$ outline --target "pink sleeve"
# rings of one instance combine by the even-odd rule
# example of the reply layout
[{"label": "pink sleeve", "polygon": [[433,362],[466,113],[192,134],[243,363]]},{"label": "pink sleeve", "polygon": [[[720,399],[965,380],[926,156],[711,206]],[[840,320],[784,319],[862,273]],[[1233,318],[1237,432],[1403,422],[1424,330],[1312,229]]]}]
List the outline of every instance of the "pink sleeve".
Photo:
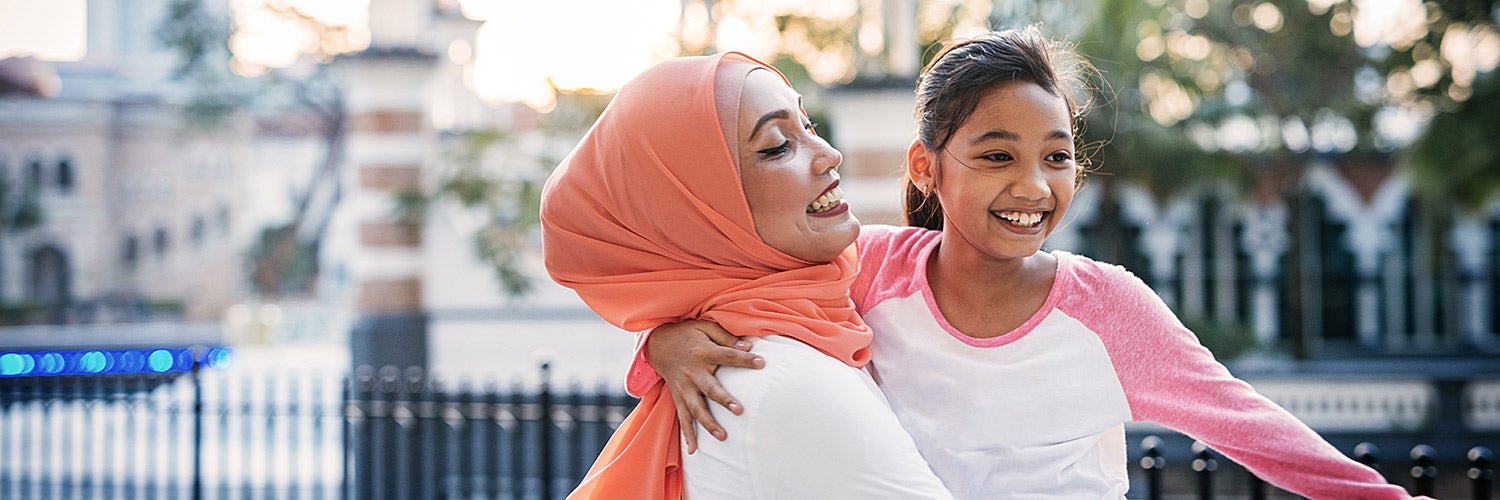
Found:
[{"label": "pink sleeve", "polygon": [[1149,287],[1123,269],[1090,263],[1077,266],[1080,274],[1097,273],[1093,278],[1078,280],[1085,288],[1069,295],[1087,303],[1085,323],[1100,334],[1124,389],[1134,419],[1152,421],[1195,438],[1278,487],[1312,499],[1410,499],[1405,489],[1387,483],[1379,473],[1345,456],[1299,420],[1228,372],[1182,323]]},{"label": "pink sleeve", "polygon": [[860,271],[856,278],[851,284],[851,298],[859,313],[863,314],[866,310],[866,299],[876,276],[883,266],[889,245],[890,231],[886,226],[868,225],[863,225],[856,243],[860,258]]},{"label": "pink sleeve", "polygon": [[862,226],[857,245],[861,262],[860,272],[851,286],[851,298],[860,314],[864,314],[883,300],[893,297],[906,296],[917,291],[921,280],[917,279],[917,256],[922,255],[922,251],[935,244],[942,233],[915,227],[898,227],[872,224]]},{"label": "pink sleeve", "polygon": [[654,369],[646,358],[646,343],[651,331],[636,332],[636,343],[633,358],[627,374],[625,385],[627,392],[633,396],[641,397],[655,385],[662,381],[662,377]]}]

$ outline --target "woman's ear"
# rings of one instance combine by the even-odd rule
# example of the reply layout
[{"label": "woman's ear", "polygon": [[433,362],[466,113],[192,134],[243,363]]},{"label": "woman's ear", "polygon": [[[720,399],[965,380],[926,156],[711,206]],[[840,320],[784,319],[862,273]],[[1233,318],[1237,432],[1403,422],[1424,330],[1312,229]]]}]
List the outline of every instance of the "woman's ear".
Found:
[{"label": "woman's ear", "polygon": [[925,194],[930,194],[936,185],[936,160],[934,152],[930,151],[920,139],[914,139],[909,147],[907,154],[907,179],[920,191]]}]

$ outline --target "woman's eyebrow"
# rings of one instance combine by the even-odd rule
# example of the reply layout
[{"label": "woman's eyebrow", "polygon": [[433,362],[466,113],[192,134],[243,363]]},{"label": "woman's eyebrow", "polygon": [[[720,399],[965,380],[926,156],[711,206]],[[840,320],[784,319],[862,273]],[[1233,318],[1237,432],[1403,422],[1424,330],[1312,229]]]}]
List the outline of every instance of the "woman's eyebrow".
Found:
[{"label": "woman's eyebrow", "polygon": [[776,119],[790,119],[791,114],[788,110],[782,109],[767,113],[758,119],[758,120],[753,128],[749,138],[753,140],[764,124]]}]

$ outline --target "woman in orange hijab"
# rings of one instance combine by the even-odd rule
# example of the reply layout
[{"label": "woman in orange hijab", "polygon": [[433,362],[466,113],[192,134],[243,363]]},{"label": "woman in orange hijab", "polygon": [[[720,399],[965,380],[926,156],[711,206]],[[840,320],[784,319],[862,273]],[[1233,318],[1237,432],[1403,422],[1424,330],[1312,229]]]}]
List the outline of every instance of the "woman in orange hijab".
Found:
[{"label": "woman in orange hijab", "polygon": [[551,278],[575,291],[600,316],[624,330],[643,331],[685,319],[710,319],[738,335],[759,337],[751,351],[765,360],[765,368],[748,377],[744,368],[724,367],[720,382],[747,403],[743,416],[719,420],[734,437],[726,441],[705,440],[695,454],[682,455],[676,407],[662,383],[631,390],[643,399],[612,438],[572,498],[629,499],[823,498],[898,499],[952,498],[924,463],[864,369],[871,335],[847,295],[859,265],[853,243],[860,229],[838,187],[840,154],[814,133],[796,93],[775,69],[741,53],[675,59],[652,67],[623,87],[580,143],[555,171],[543,191],[542,216],[545,263]]}]

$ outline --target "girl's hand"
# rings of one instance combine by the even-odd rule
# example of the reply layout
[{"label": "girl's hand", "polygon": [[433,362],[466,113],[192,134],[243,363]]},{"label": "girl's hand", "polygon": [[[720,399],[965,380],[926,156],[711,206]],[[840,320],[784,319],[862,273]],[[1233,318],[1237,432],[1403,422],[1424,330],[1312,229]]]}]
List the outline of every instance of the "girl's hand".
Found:
[{"label": "girl's hand", "polygon": [[727,439],[727,434],[710,413],[706,399],[714,401],[736,415],[743,413],[743,408],[719,383],[714,374],[718,366],[735,366],[756,369],[764,367],[764,359],[757,355],[749,353],[750,341],[733,335],[715,323],[696,319],[659,326],[648,335],[646,349],[646,358],[664,380],[677,408],[677,417],[690,455],[697,447],[695,422],[701,425],[712,435],[721,441]]}]

